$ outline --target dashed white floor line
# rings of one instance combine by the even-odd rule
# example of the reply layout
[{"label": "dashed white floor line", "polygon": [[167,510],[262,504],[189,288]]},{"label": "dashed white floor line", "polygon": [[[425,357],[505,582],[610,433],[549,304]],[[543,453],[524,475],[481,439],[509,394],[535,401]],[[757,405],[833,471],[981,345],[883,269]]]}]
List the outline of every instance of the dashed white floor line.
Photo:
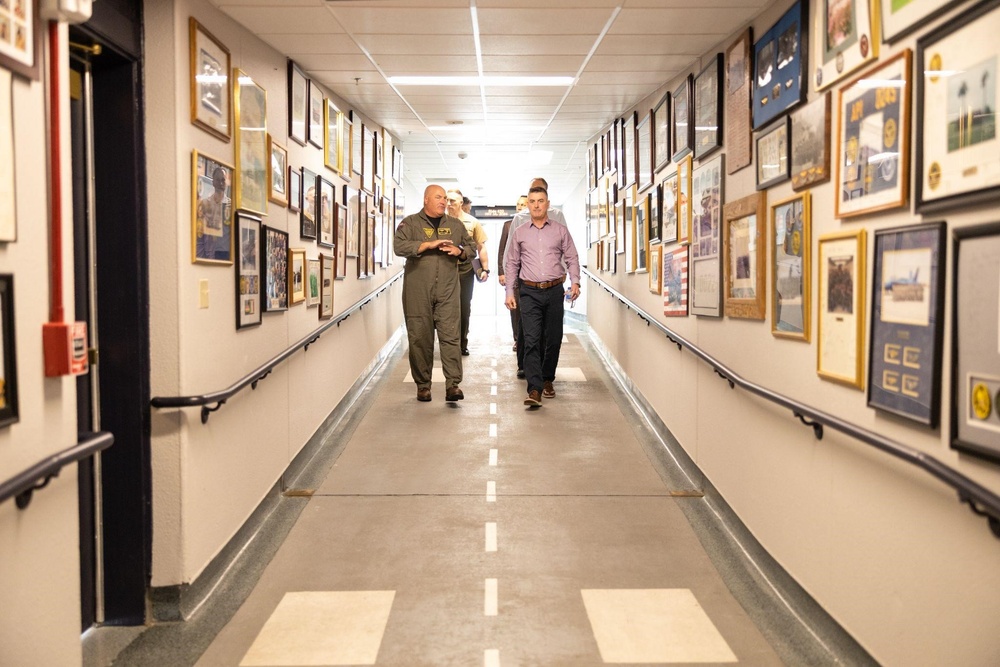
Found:
[{"label": "dashed white floor line", "polygon": [[485,525],[485,552],[497,552],[497,526],[496,522],[487,522]]},{"label": "dashed white floor line", "polygon": [[498,376],[497,371],[491,371],[491,381],[496,382],[498,378]]},{"label": "dashed white floor line", "polygon": [[495,423],[491,423],[489,427],[489,437],[496,438],[497,436],[497,424]]},{"label": "dashed white floor line", "polygon": [[492,415],[496,415],[497,413],[497,404],[491,401],[490,406],[490,414]]},{"label": "dashed white floor line", "polygon": [[492,367],[496,367],[497,365],[497,359],[493,358],[495,359],[491,359],[491,365]]},{"label": "dashed white floor line", "polygon": [[495,396],[497,395],[497,387],[496,385],[492,385],[491,388],[490,395]]},{"label": "dashed white floor line", "polygon": [[498,580],[495,578],[488,578],[485,580],[484,613],[485,616],[497,616],[498,612]]},{"label": "dashed white floor line", "polygon": [[498,460],[498,449],[490,449],[489,456],[489,466],[497,466]]},{"label": "dashed white floor line", "polygon": [[484,652],[484,667],[500,667],[501,663],[500,662],[499,649],[486,649]]},{"label": "dashed white floor line", "polygon": [[496,502],[496,481],[487,481],[487,494],[486,498],[487,502]]}]

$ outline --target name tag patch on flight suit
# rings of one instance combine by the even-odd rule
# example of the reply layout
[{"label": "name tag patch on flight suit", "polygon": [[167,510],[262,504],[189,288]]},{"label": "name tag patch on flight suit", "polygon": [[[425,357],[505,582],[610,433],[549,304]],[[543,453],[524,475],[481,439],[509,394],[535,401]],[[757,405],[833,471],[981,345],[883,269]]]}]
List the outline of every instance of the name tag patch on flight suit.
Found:
[{"label": "name tag patch on flight suit", "polygon": [[443,227],[439,227],[438,231],[440,236],[450,236],[451,232],[450,228]]}]

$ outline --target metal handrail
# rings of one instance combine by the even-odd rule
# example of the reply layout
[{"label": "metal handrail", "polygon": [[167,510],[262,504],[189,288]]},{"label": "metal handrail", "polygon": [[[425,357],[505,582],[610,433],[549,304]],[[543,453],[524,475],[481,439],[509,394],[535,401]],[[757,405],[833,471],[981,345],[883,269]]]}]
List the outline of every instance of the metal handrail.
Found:
[{"label": "metal handrail", "polygon": [[220,409],[228,399],[248,386],[255,390],[258,382],[266,378],[274,368],[300,349],[306,349],[320,338],[322,334],[334,326],[338,326],[355,312],[359,311],[373,299],[379,296],[404,275],[401,270],[380,287],[356,302],[350,307],[285,350],[224,389],[199,395],[163,397],[158,396],[151,399],[151,405],[155,408],[175,408],[201,406],[201,423],[206,424],[211,413]]},{"label": "metal handrail", "polygon": [[687,349],[707,364],[733,388],[737,386],[792,411],[793,416],[812,428],[817,439],[822,439],[824,426],[833,429],[918,467],[957,491],[959,502],[967,504],[975,514],[985,517],[994,536],[1000,539],[1000,496],[935,458],[923,452],[852,424],[844,420],[746,380],[697,346],[659,322],[619,292],[585,268],[581,268],[583,273],[627,307],[635,311],[639,318],[658,329],[681,350]]},{"label": "metal handrail", "polygon": [[78,462],[110,447],[114,442],[114,436],[108,432],[99,432],[90,434],[75,445],[40,461],[6,481],[0,484],[0,504],[13,497],[18,508],[23,510],[30,504],[34,491],[46,487],[51,479],[58,476],[63,467]]}]

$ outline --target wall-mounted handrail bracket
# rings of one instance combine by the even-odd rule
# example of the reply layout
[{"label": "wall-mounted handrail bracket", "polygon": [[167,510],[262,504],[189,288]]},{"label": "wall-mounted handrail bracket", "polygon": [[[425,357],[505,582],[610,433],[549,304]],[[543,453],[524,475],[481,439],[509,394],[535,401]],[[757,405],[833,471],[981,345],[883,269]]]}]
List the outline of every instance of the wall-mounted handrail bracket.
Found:
[{"label": "wall-mounted handrail bracket", "polygon": [[304,351],[308,351],[309,346],[313,343],[319,340],[321,336],[320,335],[316,335],[316,336],[312,338],[306,343],[305,344],[303,348]]},{"label": "wall-mounted handrail bracket", "polygon": [[807,419],[800,412],[793,412],[794,416],[799,419],[801,423],[807,426],[811,426],[813,428],[814,434],[817,440],[823,440],[824,431],[823,424],[817,421]]},{"label": "wall-mounted handrail bracket", "polygon": [[29,505],[32,499],[34,491],[45,488],[53,478],[58,476],[59,469],[45,476],[40,482],[21,492],[15,496],[15,503],[18,509],[26,509]]},{"label": "wall-mounted handrail bracket", "polygon": [[201,411],[201,420],[202,424],[207,424],[210,414],[220,409],[225,402],[225,400],[221,400],[216,403],[213,408],[203,404]]},{"label": "wall-mounted handrail bracket", "polygon": [[114,442],[114,437],[108,432],[79,434],[80,442],[62,451],[47,457],[0,484],[0,504],[13,497],[18,509],[25,510],[31,502],[35,491],[45,488],[53,478],[57,477],[64,467],[90,457],[111,446]]},{"label": "wall-mounted handrail bracket", "polygon": [[720,368],[715,367],[717,368],[713,368],[714,372],[722,378],[728,382],[730,389],[735,389],[735,384],[733,380],[719,369]]},{"label": "wall-mounted handrail bracket", "polygon": [[259,382],[265,379],[269,376],[273,369],[274,368],[268,368],[264,373],[251,382],[251,386],[252,390],[256,389]]}]

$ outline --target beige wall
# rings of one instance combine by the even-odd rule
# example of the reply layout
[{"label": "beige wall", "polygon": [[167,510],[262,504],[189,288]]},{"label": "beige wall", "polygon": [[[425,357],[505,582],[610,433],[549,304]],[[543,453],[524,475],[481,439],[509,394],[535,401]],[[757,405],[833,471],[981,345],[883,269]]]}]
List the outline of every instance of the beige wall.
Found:
[{"label": "beige wall", "polygon": [[[742,391],[735,391],[690,353],[681,352],[604,291],[591,289],[587,306],[594,332],[697,464],[768,551],[881,662],[894,665],[993,664],[1000,662],[1000,645],[993,630],[1000,611],[1000,545],[984,521],[957,502],[956,494],[927,474],[829,430],[821,442],[786,411]],[[597,273],[642,308],[747,379],[931,455],[996,492],[1000,492],[1000,469],[950,450],[947,426],[933,430],[868,409],[864,392],[822,380],[816,374],[816,268],[812,268],[812,335],[809,343],[772,337],[768,321],[663,316],[662,297],[649,293],[646,274]],[[824,234],[860,228],[868,229],[868,273],[872,264],[872,234],[879,229],[922,222],[911,208],[842,222],[833,217],[834,185],[829,182],[812,188],[812,257],[817,257],[817,239]],[[947,219],[949,229],[998,219],[996,206],[925,217],[926,222]],[[755,193],[754,165],[725,178],[724,202]],[[782,1],[753,21],[754,34],[760,36],[791,4]],[[681,80],[680,76],[635,107],[640,118]],[[925,29],[898,44],[881,48],[880,62],[906,48],[915,49],[915,40]],[[735,34],[689,67],[696,74],[735,39]],[[769,204],[794,195],[790,181],[767,191]],[[942,424],[949,424],[949,381],[944,380]],[[950,303],[946,304],[944,350],[951,349]],[[951,302],[950,256],[944,274],[946,299]],[[941,377],[950,378],[950,356],[945,353]],[[837,84],[833,85],[834,129],[836,125]],[[657,175],[657,182],[673,171],[669,167]],[[818,96],[809,85],[809,101]]]}]

